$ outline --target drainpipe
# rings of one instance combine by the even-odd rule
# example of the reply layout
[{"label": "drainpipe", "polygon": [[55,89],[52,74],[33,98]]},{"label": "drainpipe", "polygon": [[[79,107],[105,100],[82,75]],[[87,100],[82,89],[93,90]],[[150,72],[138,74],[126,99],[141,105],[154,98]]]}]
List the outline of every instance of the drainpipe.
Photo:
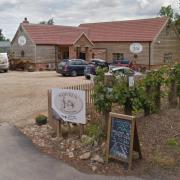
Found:
[{"label": "drainpipe", "polygon": [[149,42],[149,71],[151,68],[151,42]]},{"label": "drainpipe", "polygon": [[35,43],[35,60],[34,58],[35,70],[36,68],[37,56],[36,45]]}]

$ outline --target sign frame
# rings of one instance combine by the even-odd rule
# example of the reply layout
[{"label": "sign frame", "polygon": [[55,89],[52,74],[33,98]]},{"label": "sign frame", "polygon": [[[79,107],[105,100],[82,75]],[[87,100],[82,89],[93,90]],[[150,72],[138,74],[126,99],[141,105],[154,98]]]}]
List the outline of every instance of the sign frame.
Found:
[{"label": "sign frame", "polygon": [[[135,151],[139,152],[139,158],[141,159],[142,157],[140,147],[137,131],[135,120],[135,118],[136,117],[132,116],[121,114],[110,112],[109,118],[108,129],[107,139],[106,148],[106,160],[108,163],[109,158],[115,159],[123,162],[128,163],[128,169],[131,169],[132,163],[132,154],[134,148],[135,150]],[[113,118],[117,118],[117,120],[125,120],[130,122],[131,124],[130,142],[129,155],[128,159],[125,159],[120,157],[114,156],[110,154],[110,142],[112,126],[112,120]]]},{"label": "sign frame", "polygon": [[[51,91],[51,105],[53,110],[63,121],[73,123],[81,124],[85,124],[87,123],[86,114],[86,110],[85,95],[85,91],[81,90],[68,89],[62,88],[52,88]],[[61,96],[64,97],[66,96],[70,98],[71,99],[67,99],[68,102],[73,101],[70,103],[74,103],[73,108],[75,107],[75,103],[79,98],[80,105],[82,105],[82,106],[77,112],[73,112],[73,114],[71,111],[63,112],[63,109],[58,109],[61,107],[63,107],[64,105],[62,106],[61,103],[60,104],[58,103],[57,105],[57,99],[58,97],[60,102],[61,102],[62,99],[59,98]],[[70,120],[70,118],[75,118],[72,120]],[[78,121],[75,120],[78,119]],[[64,103],[66,103],[65,101]]]}]

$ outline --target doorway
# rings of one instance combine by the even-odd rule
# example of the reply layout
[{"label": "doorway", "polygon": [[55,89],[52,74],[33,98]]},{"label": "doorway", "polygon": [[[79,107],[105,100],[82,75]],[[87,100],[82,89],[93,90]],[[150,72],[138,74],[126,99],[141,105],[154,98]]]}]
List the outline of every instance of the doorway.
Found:
[{"label": "doorway", "polygon": [[79,54],[79,58],[85,60],[86,60],[86,53],[84,52],[80,52]]}]

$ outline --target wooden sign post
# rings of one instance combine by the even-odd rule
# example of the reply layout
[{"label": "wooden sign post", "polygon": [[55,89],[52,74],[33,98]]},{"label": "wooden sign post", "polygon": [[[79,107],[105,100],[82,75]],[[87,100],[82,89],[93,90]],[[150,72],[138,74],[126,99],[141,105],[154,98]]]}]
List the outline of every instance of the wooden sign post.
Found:
[{"label": "wooden sign post", "polygon": [[106,158],[107,163],[110,157],[111,158],[119,160],[128,163],[128,169],[130,169],[132,164],[132,154],[133,150],[139,153],[139,157],[140,159],[142,158],[140,146],[137,129],[135,120],[133,116],[130,116],[121,114],[113,113],[111,111],[110,115],[108,129],[107,141]]},{"label": "wooden sign post", "polygon": [[80,90],[53,88],[48,91],[48,120],[50,125],[56,130],[57,134],[57,136],[61,136],[62,134],[62,126],[61,128],[62,123],[67,123],[70,131],[70,127],[69,123],[74,123],[79,124],[80,128],[80,138],[84,132],[84,127],[83,125],[87,123],[86,116],[86,110],[85,95],[85,91]]}]

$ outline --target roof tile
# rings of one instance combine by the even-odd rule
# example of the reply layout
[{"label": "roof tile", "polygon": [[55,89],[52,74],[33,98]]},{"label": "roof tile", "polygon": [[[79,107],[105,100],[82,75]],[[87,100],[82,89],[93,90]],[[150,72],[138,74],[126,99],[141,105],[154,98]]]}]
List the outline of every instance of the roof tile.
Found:
[{"label": "roof tile", "polygon": [[112,42],[141,41],[152,41],[160,31],[165,24],[166,24],[168,19],[163,17],[157,17],[159,18],[143,19],[138,20],[118,21],[110,22],[96,23],[80,24],[79,27],[67,26],[54,25],[50,25],[32,24],[22,23],[22,25],[33,41],[37,44],[47,44],[68,45],[73,44],[76,39],[83,33],[85,33],[89,39],[93,42],[104,42],[108,41]]}]

